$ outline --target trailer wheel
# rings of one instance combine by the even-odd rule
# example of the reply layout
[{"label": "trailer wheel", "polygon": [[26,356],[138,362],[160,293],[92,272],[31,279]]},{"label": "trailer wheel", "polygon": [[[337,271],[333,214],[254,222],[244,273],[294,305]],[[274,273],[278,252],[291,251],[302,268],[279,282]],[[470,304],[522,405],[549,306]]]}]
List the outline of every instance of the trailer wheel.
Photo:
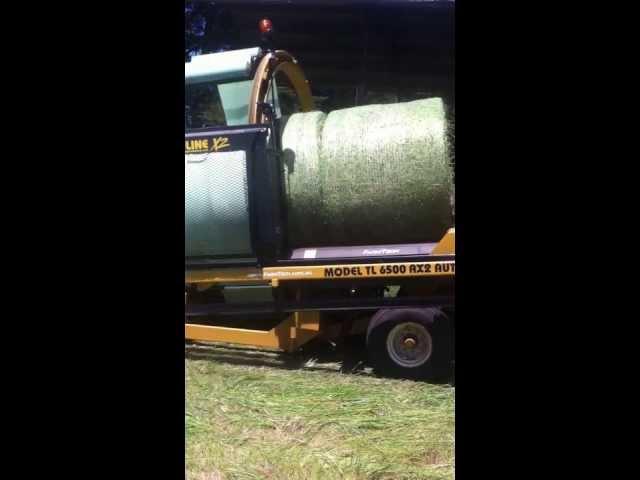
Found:
[{"label": "trailer wheel", "polygon": [[367,347],[370,361],[376,373],[385,376],[430,380],[439,380],[447,374],[452,356],[451,326],[448,317],[438,308],[422,308],[420,309],[396,309],[381,310],[374,315],[369,324],[367,334]]}]

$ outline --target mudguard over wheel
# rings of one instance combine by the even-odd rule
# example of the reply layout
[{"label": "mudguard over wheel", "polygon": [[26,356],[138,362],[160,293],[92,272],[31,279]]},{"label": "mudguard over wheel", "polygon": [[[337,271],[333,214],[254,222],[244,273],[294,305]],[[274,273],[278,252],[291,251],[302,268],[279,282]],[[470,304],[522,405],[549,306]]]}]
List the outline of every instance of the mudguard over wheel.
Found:
[{"label": "mudguard over wheel", "polygon": [[377,374],[385,376],[430,380],[440,380],[449,373],[452,359],[452,330],[450,320],[439,308],[417,308],[413,309],[387,309],[378,311],[370,321],[367,333],[367,346],[370,362]]}]

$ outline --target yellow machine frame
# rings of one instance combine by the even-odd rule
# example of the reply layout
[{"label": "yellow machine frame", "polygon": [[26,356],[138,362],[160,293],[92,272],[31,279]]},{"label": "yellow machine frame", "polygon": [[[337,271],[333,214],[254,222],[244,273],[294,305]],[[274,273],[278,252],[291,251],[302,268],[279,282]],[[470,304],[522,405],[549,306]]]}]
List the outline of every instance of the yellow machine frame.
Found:
[{"label": "yellow machine frame", "polygon": [[[201,291],[217,284],[267,285],[278,287],[281,281],[301,281],[334,278],[333,274],[338,269],[347,274],[339,278],[372,278],[446,276],[455,276],[455,229],[451,228],[434,249],[432,255],[452,255],[452,260],[417,262],[393,262],[382,264],[337,265],[278,267],[263,268],[189,270],[185,271],[185,284],[194,285]],[[294,351],[321,333],[320,312],[315,311],[295,312],[275,327],[268,331],[190,324],[185,324],[185,338],[192,341],[219,342],[283,350],[289,352]]]},{"label": "yellow machine frame", "polygon": [[296,312],[269,331],[254,330],[190,324],[186,324],[185,338],[192,340],[248,345],[281,350],[292,352],[316,336],[320,331],[320,312]]}]

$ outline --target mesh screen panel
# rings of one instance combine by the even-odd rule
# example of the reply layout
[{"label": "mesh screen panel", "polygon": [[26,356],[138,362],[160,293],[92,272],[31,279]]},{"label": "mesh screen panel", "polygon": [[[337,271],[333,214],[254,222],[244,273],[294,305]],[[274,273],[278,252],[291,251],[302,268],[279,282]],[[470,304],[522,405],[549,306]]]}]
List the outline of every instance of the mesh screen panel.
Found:
[{"label": "mesh screen panel", "polygon": [[185,257],[251,255],[250,225],[246,161],[246,155],[244,151],[185,155]]}]

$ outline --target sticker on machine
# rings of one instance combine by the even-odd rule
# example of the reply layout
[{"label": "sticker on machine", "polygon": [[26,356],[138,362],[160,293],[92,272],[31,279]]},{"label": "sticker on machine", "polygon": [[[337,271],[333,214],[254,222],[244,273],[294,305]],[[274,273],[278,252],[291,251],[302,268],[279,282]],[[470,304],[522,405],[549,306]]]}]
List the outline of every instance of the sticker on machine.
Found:
[{"label": "sticker on machine", "polygon": [[352,278],[399,277],[442,276],[455,276],[455,261],[439,261],[437,262],[422,262],[379,264],[338,265],[268,268],[263,269],[263,278],[268,279],[290,280],[295,279],[329,279]]},{"label": "sticker on machine", "polygon": [[315,259],[317,255],[317,249],[305,249],[303,257],[305,259]]},{"label": "sticker on machine", "polygon": [[210,136],[198,138],[185,139],[185,154],[195,154],[217,152],[231,147],[228,137],[219,137]]}]

